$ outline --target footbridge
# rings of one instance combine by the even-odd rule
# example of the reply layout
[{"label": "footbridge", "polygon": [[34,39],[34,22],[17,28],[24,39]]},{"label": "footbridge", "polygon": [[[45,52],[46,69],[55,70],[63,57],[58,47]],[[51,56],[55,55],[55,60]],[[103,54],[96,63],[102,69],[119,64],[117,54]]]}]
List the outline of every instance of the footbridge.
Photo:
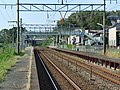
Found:
[{"label": "footbridge", "polygon": [[101,43],[102,45],[103,41],[99,40],[98,41],[95,37],[96,33],[95,35],[89,35],[88,33],[84,32],[80,29],[76,28],[76,29],[71,30],[73,29],[66,30],[62,31],[64,30],[56,31],[51,30],[47,31],[37,31],[33,30],[35,31],[30,31],[26,32],[26,37],[27,35],[30,39],[31,40],[40,41],[44,40],[49,37],[53,37],[53,35],[56,40],[56,42],[60,43],[59,42],[60,38],[61,40],[61,37],[68,35],[66,36],[71,36],[75,35],[81,37],[85,37],[89,39],[90,41],[91,39],[93,43]]}]

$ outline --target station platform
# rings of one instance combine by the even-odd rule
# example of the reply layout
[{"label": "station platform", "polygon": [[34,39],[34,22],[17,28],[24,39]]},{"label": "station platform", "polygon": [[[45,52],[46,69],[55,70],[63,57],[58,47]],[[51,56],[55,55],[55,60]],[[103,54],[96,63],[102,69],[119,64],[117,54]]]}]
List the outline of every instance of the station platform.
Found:
[{"label": "station platform", "polygon": [[[39,85],[37,84],[34,85],[32,84],[33,82],[38,83],[37,73],[36,66],[34,58],[33,47],[27,47],[25,50],[26,54],[23,56],[19,57],[19,59],[15,66],[11,68],[11,69],[6,76],[5,80],[4,81],[0,83],[0,90],[39,90],[38,87],[39,89]],[[31,89],[31,85],[33,87],[35,87],[35,89]]]}]

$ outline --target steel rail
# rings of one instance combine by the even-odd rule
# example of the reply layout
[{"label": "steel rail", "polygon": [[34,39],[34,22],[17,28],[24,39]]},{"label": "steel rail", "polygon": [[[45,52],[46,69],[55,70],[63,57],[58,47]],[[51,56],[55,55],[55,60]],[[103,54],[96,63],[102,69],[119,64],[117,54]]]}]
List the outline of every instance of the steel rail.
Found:
[{"label": "steel rail", "polygon": [[[92,67],[101,71],[107,74],[109,74],[115,77],[120,78],[120,75],[116,74],[104,69],[101,69],[100,67],[93,65]],[[70,59],[73,59],[77,61],[82,64],[86,65],[90,67],[92,65],[90,64],[81,62],[78,60],[74,58],[66,56],[65,54],[64,57],[66,57]],[[59,53],[59,56],[64,54]],[[57,51],[56,53],[58,53]],[[90,58],[90,57],[89,56],[89,58]]]},{"label": "steel rail", "polygon": [[[100,67],[92,65],[93,68],[97,69],[107,74],[109,74],[115,77],[120,78],[120,75],[107,71],[109,70],[101,69]],[[64,57],[66,57],[70,59],[74,59],[74,60],[79,62],[80,63],[85,65],[89,67],[91,66],[91,64],[89,64],[81,62],[74,58],[70,57],[64,55]],[[62,55],[64,54],[60,54],[59,52],[59,56]]]},{"label": "steel rail", "polygon": [[37,56],[41,59],[39,59],[43,66],[51,82],[55,89],[55,90],[59,90],[57,87],[57,86],[52,78],[50,74],[43,61],[42,61],[40,56],[38,52],[37,51]]},{"label": "steel rail", "polygon": [[[92,67],[96,68],[95,66],[89,64],[86,64],[81,62],[81,63],[80,62],[76,64],[74,61],[75,59],[68,57],[64,55],[64,57],[60,53],[58,54],[55,52],[54,55],[60,56],[59,57],[63,58],[63,59],[68,61],[65,57],[69,58],[69,62],[70,62],[76,65],[86,69],[86,70],[91,71],[91,69],[89,67],[86,66],[92,66]],[[92,71],[93,73],[102,77],[114,83],[120,85],[120,81],[113,78],[100,73],[100,72]],[[119,75],[113,74],[111,72],[107,73],[109,71],[105,72],[105,70],[103,71],[108,74],[114,75],[114,76],[119,78]],[[99,69],[99,70],[102,70],[102,69]],[[52,52],[51,52],[52,53]],[[98,68],[97,69],[98,69]]]},{"label": "steel rail", "polygon": [[54,66],[57,71],[70,83],[76,90],[81,90],[80,87],[77,86],[65,73],[64,75],[64,72],[59,69],[47,56],[41,52],[42,55],[50,62],[52,66]]}]

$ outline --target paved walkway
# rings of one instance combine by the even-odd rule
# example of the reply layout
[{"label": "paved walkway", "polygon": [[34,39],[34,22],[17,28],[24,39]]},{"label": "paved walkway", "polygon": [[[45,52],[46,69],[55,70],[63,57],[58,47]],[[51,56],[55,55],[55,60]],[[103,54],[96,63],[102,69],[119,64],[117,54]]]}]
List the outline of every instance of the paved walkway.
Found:
[{"label": "paved walkway", "polygon": [[21,57],[20,58],[20,59],[15,66],[15,67],[12,68],[8,73],[5,79],[6,80],[1,83],[0,84],[0,90],[28,90],[30,86],[30,81],[31,69],[31,65],[32,59],[31,61],[32,57],[32,47],[27,47],[26,50],[26,55],[25,55]]}]

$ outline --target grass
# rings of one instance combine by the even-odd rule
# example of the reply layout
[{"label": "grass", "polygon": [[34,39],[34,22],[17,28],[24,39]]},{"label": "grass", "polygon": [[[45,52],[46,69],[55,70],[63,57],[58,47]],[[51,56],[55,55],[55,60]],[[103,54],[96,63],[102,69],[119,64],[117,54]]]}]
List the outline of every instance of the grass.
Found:
[{"label": "grass", "polygon": [[39,43],[38,46],[44,47],[48,47],[52,42],[52,39],[50,38],[48,38],[44,41]]},{"label": "grass", "polygon": [[14,52],[14,55],[18,55],[21,56],[25,55],[25,51],[23,49],[22,51],[18,53],[16,52]]},{"label": "grass", "polygon": [[15,65],[18,60],[18,55],[17,57],[14,53],[14,49],[12,49],[9,51],[10,50],[6,47],[5,49],[4,47],[4,53],[1,52],[0,55],[0,82],[3,81],[6,75],[11,68],[12,67]]},{"label": "grass", "polygon": [[109,57],[116,58],[120,58],[120,51],[116,49],[109,49],[108,51],[107,49],[106,55]]},{"label": "grass", "polygon": [[[108,57],[113,58],[120,58],[120,49],[112,48],[110,48],[106,50],[106,54],[104,54]],[[88,49],[82,47],[80,48],[81,50],[79,51],[89,52],[98,54],[103,55],[103,52],[98,50],[95,50],[94,47],[91,46],[86,48],[90,48]],[[66,49],[70,50],[74,50],[72,49],[76,47],[75,46],[70,44],[68,44]],[[93,51],[92,52],[88,50],[93,49]],[[82,51],[82,49],[83,49],[83,50]]]},{"label": "grass", "polygon": [[5,60],[1,60],[0,63],[0,81],[3,81],[7,73],[11,68],[12,67],[15,65],[18,60],[18,57],[10,57],[8,60],[8,58]]},{"label": "grass", "polygon": [[[4,53],[2,53],[2,51],[1,51],[1,53],[0,53],[0,82],[2,82],[5,79],[6,75],[8,73],[8,71],[10,71],[13,66],[15,66],[15,65],[19,59],[19,57],[25,55],[25,51],[23,50],[18,55],[13,48],[10,48],[10,49],[7,47],[4,48]],[[1,50],[2,50],[2,49]]]},{"label": "grass", "polygon": [[110,52],[108,52],[105,54],[109,57],[116,58],[120,58],[120,53]]}]

